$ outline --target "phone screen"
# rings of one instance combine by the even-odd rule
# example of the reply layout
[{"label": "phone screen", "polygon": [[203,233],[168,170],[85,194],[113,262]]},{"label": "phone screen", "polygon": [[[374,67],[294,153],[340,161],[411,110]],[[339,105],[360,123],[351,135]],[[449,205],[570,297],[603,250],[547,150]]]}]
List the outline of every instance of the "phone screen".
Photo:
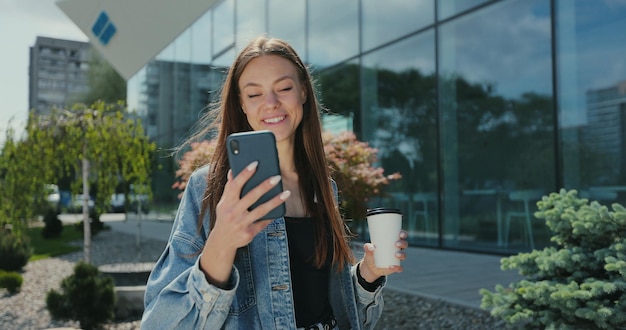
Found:
[{"label": "phone screen", "polygon": [[[276,175],[280,175],[280,169],[278,156],[274,134],[270,130],[255,131],[236,133],[229,135],[227,139],[227,147],[229,163],[235,177],[253,161],[258,161],[258,165],[255,173],[246,183],[242,188],[241,197],[267,179]],[[279,194],[283,191],[282,182],[280,182],[255,202],[250,208],[249,211]],[[259,220],[283,217],[285,213],[285,205],[283,203],[259,219]]]}]

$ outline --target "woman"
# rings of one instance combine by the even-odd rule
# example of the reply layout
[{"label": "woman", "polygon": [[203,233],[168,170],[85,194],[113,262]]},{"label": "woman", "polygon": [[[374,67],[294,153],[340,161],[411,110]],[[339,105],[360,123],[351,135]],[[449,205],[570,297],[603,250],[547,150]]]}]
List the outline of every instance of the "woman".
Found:
[{"label": "woman", "polygon": [[[218,128],[218,144],[210,165],[198,169],[190,178],[181,200],[167,247],[155,266],[147,283],[142,329],[293,329],[298,328],[325,329],[372,329],[380,317],[383,306],[382,291],[387,275],[403,270],[399,267],[375,268],[372,244],[365,244],[365,257],[356,264],[347,239],[347,233],[337,207],[337,190],[329,175],[323,149],[318,105],[309,72],[291,46],[279,39],[259,37],[242,50],[231,67],[225,80],[217,115],[197,136],[206,136],[212,128]],[[235,178],[229,169],[225,144],[226,138],[231,133],[252,130],[271,130],[275,135],[281,170],[281,178],[269,178],[240,199],[241,186],[254,174],[257,163],[252,163]],[[258,198],[281,181],[285,191],[251,211],[247,210]],[[282,203],[286,205],[286,216],[278,219],[255,221]],[[401,250],[407,247],[406,233],[401,232],[397,245]],[[402,251],[396,256],[402,260],[406,257]]]}]

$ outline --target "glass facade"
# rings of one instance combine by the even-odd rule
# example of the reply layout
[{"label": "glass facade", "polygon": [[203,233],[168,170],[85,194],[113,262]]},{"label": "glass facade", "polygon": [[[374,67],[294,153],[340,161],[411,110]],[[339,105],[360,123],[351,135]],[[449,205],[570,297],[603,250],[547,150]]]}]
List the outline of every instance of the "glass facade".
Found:
[{"label": "glass facade", "polygon": [[[319,0],[301,1],[271,0],[261,1],[225,0],[217,3],[129,81],[129,104],[144,118],[148,132],[161,148],[171,148],[184,138],[220,88],[224,74],[239,49],[253,37],[264,33],[288,40],[313,70],[320,98],[333,115],[324,118],[326,130],[350,130],[379,150],[379,160],[386,173],[400,172],[403,178],[386,187],[386,195],[371,202],[373,206],[394,206],[402,209],[410,245],[509,254],[549,245],[550,232],[543,222],[533,217],[537,199],[561,188],[577,189],[581,195],[605,204],[626,202],[626,39],[621,32],[626,28],[626,4],[620,1],[550,0],[488,0],[344,1]],[[160,157],[154,196],[164,201],[175,200],[177,192],[169,188],[174,181],[175,159]],[[363,221],[354,221],[349,225],[362,238],[368,238]]]}]

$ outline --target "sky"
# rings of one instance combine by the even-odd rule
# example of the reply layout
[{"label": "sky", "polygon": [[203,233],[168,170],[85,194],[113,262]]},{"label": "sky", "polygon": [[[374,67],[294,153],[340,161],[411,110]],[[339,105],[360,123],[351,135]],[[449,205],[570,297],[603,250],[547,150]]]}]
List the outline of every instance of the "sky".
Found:
[{"label": "sky", "polygon": [[23,132],[28,114],[28,93],[29,47],[34,46],[37,36],[39,36],[80,41],[88,41],[87,37],[65,14],[57,5],[58,0],[0,0],[0,43],[2,47],[0,65],[0,99],[2,106],[0,110],[0,150],[4,143],[9,122],[19,135]]}]

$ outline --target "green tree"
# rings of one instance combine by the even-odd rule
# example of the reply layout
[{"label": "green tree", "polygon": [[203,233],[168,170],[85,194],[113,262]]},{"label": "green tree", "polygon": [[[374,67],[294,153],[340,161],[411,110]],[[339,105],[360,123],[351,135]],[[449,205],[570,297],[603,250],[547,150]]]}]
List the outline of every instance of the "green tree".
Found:
[{"label": "green tree", "polygon": [[[124,118],[125,105],[120,102],[111,105],[100,101],[89,107],[82,104],[75,105],[71,110],[55,109],[47,116],[31,117],[27,126],[25,140],[16,143],[9,135],[0,160],[0,172],[4,181],[1,190],[0,209],[9,221],[21,223],[21,219],[33,218],[33,197],[41,194],[43,184],[72,173],[82,173],[72,182],[71,189],[73,194],[81,193],[85,196],[90,196],[90,187],[97,191],[95,198],[96,216],[105,210],[116,187],[121,183],[136,183],[150,188],[150,158],[156,146],[146,137],[140,120]],[[85,199],[83,206],[84,242],[84,260],[90,263],[91,233],[87,202]]]},{"label": "green tree", "polygon": [[538,209],[534,216],[544,220],[553,233],[551,240],[557,245],[526,253],[522,253],[502,259],[502,270],[518,269],[525,279],[510,284],[508,288],[498,284],[494,293],[482,288],[482,308],[491,309],[491,314],[501,318],[513,325],[523,325],[527,328],[556,329],[623,329],[626,325],[626,225],[626,208],[615,202],[611,209],[594,201],[590,203],[587,199],[578,198],[576,190],[567,191],[563,189],[558,193],[552,193],[537,203]]},{"label": "green tree", "polygon": [[10,225],[13,234],[21,242],[23,231],[29,221],[42,211],[45,204],[44,184],[50,183],[54,176],[54,169],[41,161],[47,151],[43,151],[44,155],[40,154],[31,140],[17,140],[12,129],[8,129],[5,142],[0,155],[0,226]]},{"label": "green tree", "polygon": [[89,91],[85,94],[77,97],[76,103],[93,104],[99,101],[111,104],[122,100],[126,100],[127,90],[127,84],[124,78],[120,76],[118,72],[105,60],[96,52],[94,51],[89,65],[88,80]]}]

